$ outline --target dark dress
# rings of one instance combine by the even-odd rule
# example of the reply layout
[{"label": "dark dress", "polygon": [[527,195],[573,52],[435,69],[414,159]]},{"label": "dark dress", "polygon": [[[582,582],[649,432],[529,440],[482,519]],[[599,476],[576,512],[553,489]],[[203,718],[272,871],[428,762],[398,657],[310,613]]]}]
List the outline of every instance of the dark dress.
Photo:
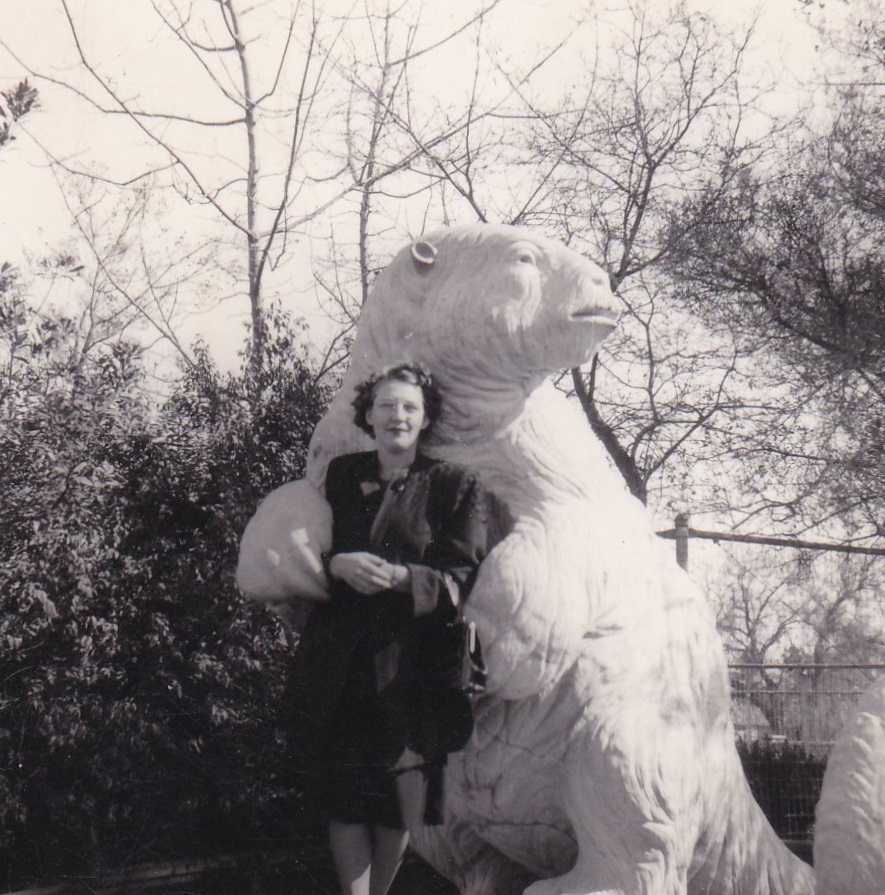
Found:
[{"label": "dark dress", "polygon": [[287,696],[290,736],[295,748],[294,760],[313,770],[324,812],[333,820],[398,828],[402,826],[392,769],[407,745],[433,762],[467,742],[472,725],[468,700],[444,682],[439,667],[443,628],[457,617],[457,607],[467,596],[482,558],[503,534],[499,513],[474,477],[460,466],[419,455],[405,476],[388,485],[382,482],[376,452],[345,455],[332,461],[327,474],[326,496],[333,510],[333,541],[330,553],[368,551],[411,569],[412,594],[388,591],[369,596],[358,593],[341,580],[330,579],[332,600],[314,609],[297,650]]}]

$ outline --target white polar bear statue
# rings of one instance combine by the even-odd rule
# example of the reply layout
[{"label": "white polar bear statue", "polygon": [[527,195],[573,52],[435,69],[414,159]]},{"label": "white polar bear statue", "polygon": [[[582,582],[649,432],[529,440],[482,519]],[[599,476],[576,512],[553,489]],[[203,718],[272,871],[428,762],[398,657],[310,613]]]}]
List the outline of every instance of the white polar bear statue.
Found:
[{"label": "white polar bear statue", "polygon": [[840,733],[828,761],[820,799],[816,812],[814,856],[819,895],[882,895],[885,891],[885,676],[869,689],[860,702],[856,713]]},{"label": "white polar bear statue", "polygon": [[346,379],[311,441],[307,478],[322,489],[327,464],[336,455],[372,446],[352,421],[353,386],[386,365],[409,359],[428,365],[444,391],[445,407],[428,452],[467,465],[506,503],[516,523],[511,534],[486,557],[468,603],[467,617],[479,626],[489,673],[487,692],[475,704],[476,729],[464,751],[450,757],[446,770],[444,824],[411,828],[414,849],[467,895],[615,895],[812,895],[813,873],[780,842],[751,796],[733,742],[726,661],[706,601],[655,535],[643,506],[628,494],[578,407],[550,384],[551,373],[587,362],[614,327],[618,309],[606,272],[563,245],[517,227],[474,225],[437,231],[401,251],[378,279],[363,311]]}]

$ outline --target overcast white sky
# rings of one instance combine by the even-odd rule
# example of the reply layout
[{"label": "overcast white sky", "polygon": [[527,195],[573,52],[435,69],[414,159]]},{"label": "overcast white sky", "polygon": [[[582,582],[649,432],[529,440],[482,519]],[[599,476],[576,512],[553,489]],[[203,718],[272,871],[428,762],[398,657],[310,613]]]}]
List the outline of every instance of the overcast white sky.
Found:
[{"label": "overcast white sky", "polygon": [[[91,55],[132,82],[142,85],[145,95],[163,96],[167,106],[186,93],[174,65],[185,60],[168,54],[167,63],[158,65],[158,46],[168,41],[148,3],[141,0],[72,0],[71,4]],[[689,7],[706,11],[717,20],[737,27],[757,15],[759,20],[753,53],[758,65],[782,73],[785,103],[790,104],[793,85],[815,77],[815,37],[798,0],[728,0],[690,0]],[[0,213],[3,256],[17,258],[22,247],[36,245],[66,230],[65,217],[55,201],[57,213],[52,212],[55,182],[40,169],[44,161],[38,149],[24,137],[0,159],[0,185],[4,199]],[[61,77],[70,73],[74,63],[70,35],[58,0],[0,0],[0,38],[19,56],[39,70],[54,69]],[[123,165],[132,144],[96,146],[96,141],[109,136],[84,106],[46,83],[36,82],[41,91],[41,111],[27,122],[27,129],[66,158],[95,154]],[[505,0],[496,15],[490,34],[517,56],[534,57],[539,46],[549,45],[569,32],[570,22],[586,5],[580,0]],[[422,19],[433,25],[435,15],[443,21],[477,4],[473,0],[453,4],[450,0],[409,0],[407,7],[421,10]],[[26,73],[0,46],[0,86],[10,86]],[[319,0],[321,9],[336,10],[362,6],[349,0]],[[461,60],[440,55],[436,62],[438,71],[459,69]],[[570,72],[560,63],[556,69],[556,80],[568,84]],[[577,65],[577,53],[570,58]]]},{"label": "overcast white sky", "polygon": [[[97,158],[118,176],[136,172],[142,163],[129,129],[122,129],[64,91],[37,80],[41,95],[39,111],[29,117],[18,140],[0,154],[0,258],[21,264],[27,256],[39,257],[61,243],[70,231],[70,220],[38,142],[73,164]],[[167,37],[146,0],[70,0],[90,56],[101,60],[107,72],[126,84],[138,84],[141,93],[161,98],[167,108],[185,100],[192,108],[196,79],[189,78],[185,67],[193,62],[176,53]],[[795,100],[795,85],[816,79],[815,36],[798,0],[728,0],[690,0],[689,8],[705,11],[722,23],[737,27],[759,17],[752,54],[754,66],[776,73],[787,109]],[[1,41],[18,57],[40,71],[52,71],[67,79],[75,69],[71,40],[59,0],[0,0]],[[539,47],[550,46],[567,35],[586,4],[575,0],[503,0],[489,24],[489,36],[517,58],[535,59]],[[447,20],[478,5],[475,0],[453,3],[449,0],[407,0],[406,9],[420,10],[428,37]],[[427,83],[439,93],[464,69],[462,58],[436,55],[434,68],[426,73]],[[27,73],[0,45],[0,86],[8,88]],[[578,65],[585,47],[574,45],[552,74],[558,84],[568,84],[574,79],[568,65]],[[217,315],[193,320],[193,331],[212,337],[219,326]],[[317,4],[325,13],[363,7],[350,0],[322,0]],[[618,13],[606,12],[604,20],[617,23]],[[288,0],[274,0],[273,6],[288,8]],[[205,114],[213,113],[207,93]]]}]

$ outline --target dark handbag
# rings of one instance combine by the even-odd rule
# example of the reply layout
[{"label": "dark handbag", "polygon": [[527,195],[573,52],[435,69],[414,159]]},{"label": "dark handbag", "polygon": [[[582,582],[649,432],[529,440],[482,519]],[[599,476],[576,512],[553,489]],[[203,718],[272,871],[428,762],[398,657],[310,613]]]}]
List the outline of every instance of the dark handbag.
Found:
[{"label": "dark handbag", "polygon": [[472,733],[473,721],[470,697],[484,692],[486,671],[475,623],[459,620],[450,623],[429,625],[414,643],[410,665],[414,671],[412,748],[426,758],[444,755],[462,749]]}]

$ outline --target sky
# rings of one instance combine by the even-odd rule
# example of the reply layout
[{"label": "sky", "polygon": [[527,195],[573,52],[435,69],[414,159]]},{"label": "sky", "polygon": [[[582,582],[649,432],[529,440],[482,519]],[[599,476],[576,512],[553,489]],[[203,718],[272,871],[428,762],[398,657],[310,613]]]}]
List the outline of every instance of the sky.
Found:
[{"label": "sky", "polygon": [[[44,149],[73,167],[97,164],[113,179],[128,179],[144,168],[150,152],[133,141],[132,128],[97,112],[65,90],[39,79],[40,109],[24,121],[17,140],[0,155],[0,257],[24,266],[61,247],[71,232],[71,220]],[[186,112],[196,104],[204,115],[224,117],[230,111],[216,102],[217,92],[198,93],[201,80],[192,60],[158,23],[147,0],[69,0],[86,50],[120,86],[127,98],[149,97],[169,110]],[[796,86],[816,78],[815,35],[798,0],[710,2],[691,0],[690,6],[733,28],[758,19],[750,56],[759,72],[771,74],[780,85],[776,103],[787,111],[797,100]],[[95,85],[75,64],[74,50],[60,0],[0,0],[0,86],[7,88],[26,75],[26,66],[72,83],[97,97]],[[489,19],[488,32],[515,59],[536,60],[540,47],[551,46],[571,34],[587,3],[567,0],[503,0]],[[598,5],[598,28],[573,39],[550,74],[550,90],[573,81],[579,66],[585,65],[591,42],[597,42],[604,54],[608,28],[629,28],[630,16],[609,3],[607,10]],[[458,103],[459,78],[469,75],[461,46],[431,55],[422,76],[428,100],[444,111],[446,102]],[[186,339],[204,336],[215,347],[224,364],[232,364],[230,325],[240,326],[247,320],[247,307],[228,302],[216,309],[188,318]],[[406,13],[418,12],[423,23],[422,40],[444,31],[446,23],[472,7],[467,3],[452,4],[449,0],[406,0]],[[191,208],[186,219],[167,207],[159,225],[171,233],[177,226],[192,232],[202,224]],[[325,14],[355,15],[363,6],[350,0],[327,0],[318,4]],[[325,315],[308,299],[299,308],[321,332]],[[288,6],[288,0],[278,0],[266,5],[269,15]],[[279,42],[268,18],[266,39]],[[216,151],[219,161],[226,154],[222,143]],[[295,255],[308,247],[288,246]],[[380,9],[381,0],[367,0]]]},{"label": "sky", "polygon": [[[157,46],[169,42],[146,0],[70,0],[88,52],[123,82],[140,84],[144,95],[162,96],[165,107],[184,110],[195,99],[210,114],[214,92],[199,96],[193,92],[202,81],[194,76],[184,92],[175,65],[184,70],[188,60],[174,50],[158,56]],[[715,19],[735,28],[759,17],[752,54],[758,66],[779,73],[784,105],[790,106],[793,83],[807,81],[815,66],[815,34],[798,0],[729,0],[693,0],[689,7],[707,12]],[[15,257],[29,246],[64,234],[68,225],[55,194],[57,188],[39,148],[22,137],[0,162],[4,200],[0,228],[4,255]],[[67,93],[40,81],[41,111],[27,122],[27,131],[57,155],[74,160],[87,154],[98,155],[122,175],[138,166],[125,163],[131,151],[125,137],[108,127]],[[74,53],[59,0],[0,0],[1,41],[22,61],[41,71],[51,70],[62,78],[74,72]],[[491,30],[515,56],[535,57],[538,48],[563,39],[586,4],[575,0],[503,0]],[[431,33],[439,16],[440,27],[469,4],[452,4],[447,0],[410,1],[405,5],[419,10]],[[440,53],[428,77],[435,90],[460,66],[456,48],[454,58]],[[10,86],[26,74],[15,58],[0,45],[0,85]],[[556,67],[556,83],[569,81],[568,64],[581,65],[580,45]],[[324,11],[342,11],[360,6],[349,0],[328,0],[319,4]],[[603,21],[617,22],[616,14],[601,12]],[[89,78],[76,82],[88,90]],[[97,152],[96,142],[105,141],[103,151]],[[14,168],[14,177],[4,173]],[[178,101],[186,95],[187,105]]]}]

